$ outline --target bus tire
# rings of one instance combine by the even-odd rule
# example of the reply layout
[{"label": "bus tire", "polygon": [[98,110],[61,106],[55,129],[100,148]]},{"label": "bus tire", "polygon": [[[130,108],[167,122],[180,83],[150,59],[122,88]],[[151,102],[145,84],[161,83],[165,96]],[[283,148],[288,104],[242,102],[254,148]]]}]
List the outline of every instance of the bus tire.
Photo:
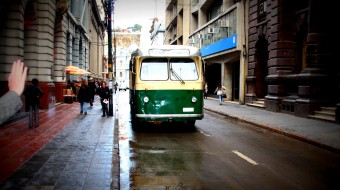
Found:
[{"label": "bus tire", "polygon": [[133,114],[131,117],[131,124],[133,131],[138,131],[138,127],[139,123],[135,116]]},{"label": "bus tire", "polygon": [[194,120],[187,120],[185,123],[186,125],[189,129],[194,131],[196,129],[195,124],[196,121]]}]

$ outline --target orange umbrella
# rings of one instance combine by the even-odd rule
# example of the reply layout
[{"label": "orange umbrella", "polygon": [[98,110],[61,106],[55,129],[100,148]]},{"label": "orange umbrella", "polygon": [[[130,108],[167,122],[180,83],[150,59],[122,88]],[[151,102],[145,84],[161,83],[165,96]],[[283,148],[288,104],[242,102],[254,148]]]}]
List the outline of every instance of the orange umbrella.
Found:
[{"label": "orange umbrella", "polygon": [[65,70],[67,71],[65,72],[71,72],[76,71],[81,68],[74,66],[70,65],[72,66],[67,66]]},{"label": "orange umbrella", "polygon": [[91,73],[83,69],[78,68],[77,70],[71,71],[70,70],[70,74],[78,75],[82,75],[89,74]]}]

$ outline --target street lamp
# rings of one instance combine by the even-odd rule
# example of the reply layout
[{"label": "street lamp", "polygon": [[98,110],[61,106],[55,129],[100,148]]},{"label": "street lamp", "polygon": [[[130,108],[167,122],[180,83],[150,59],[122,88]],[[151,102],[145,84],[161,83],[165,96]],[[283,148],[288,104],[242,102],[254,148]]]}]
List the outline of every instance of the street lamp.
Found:
[{"label": "street lamp", "polygon": [[107,23],[108,41],[108,66],[109,76],[108,76],[110,81],[109,82],[110,93],[109,100],[109,115],[112,116],[113,116],[113,109],[112,94],[113,90],[112,89],[112,69],[113,65],[112,58],[112,12],[113,14],[115,0],[108,0],[106,1],[107,11]]}]

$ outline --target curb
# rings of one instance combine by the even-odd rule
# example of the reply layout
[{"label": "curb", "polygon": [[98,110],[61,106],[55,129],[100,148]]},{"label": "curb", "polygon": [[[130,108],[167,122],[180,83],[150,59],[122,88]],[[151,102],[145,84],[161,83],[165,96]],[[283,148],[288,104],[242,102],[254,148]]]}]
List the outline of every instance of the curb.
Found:
[{"label": "curb", "polygon": [[114,132],[113,142],[114,146],[113,150],[112,167],[112,174],[111,189],[114,190],[119,190],[120,188],[120,158],[119,139],[119,118],[117,112],[118,112],[117,99],[116,92],[114,97],[112,97],[112,100],[114,100],[115,104],[113,107],[113,117],[115,117],[114,124]]},{"label": "curb", "polygon": [[111,182],[111,189],[115,190],[119,190],[120,188],[120,164],[119,145],[119,121],[116,117],[115,119],[114,128],[114,145],[113,156],[112,165],[113,163],[112,172],[112,178],[113,178]]}]

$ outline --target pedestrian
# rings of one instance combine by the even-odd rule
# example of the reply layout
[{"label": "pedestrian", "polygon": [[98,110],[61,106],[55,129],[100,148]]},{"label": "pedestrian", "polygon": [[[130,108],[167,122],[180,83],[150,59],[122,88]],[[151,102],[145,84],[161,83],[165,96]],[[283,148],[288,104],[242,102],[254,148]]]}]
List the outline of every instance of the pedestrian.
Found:
[{"label": "pedestrian", "polygon": [[115,95],[118,87],[118,83],[116,81],[114,87],[115,93]]},{"label": "pedestrian", "polygon": [[92,108],[94,100],[96,92],[96,86],[94,81],[92,80],[90,80],[88,85],[90,89],[90,105]]},{"label": "pedestrian", "polygon": [[80,114],[88,115],[87,114],[88,104],[90,103],[91,99],[91,95],[90,86],[89,88],[87,80],[83,79],[80,86],[77,97],[78,101],[80,104]]},{"label": "pedestrian", "polygon": [[39,105],[40,99],[43,95],[44,94],[42,89],[38,86],[39,84],[39,83],[38,79],[34,78],[33,78],[31,82],[32,84],[26,88],[25,93],[24,91],[26,103],[27,107],[28,105],[29,115],[29,126],[31,129],[34,125],[36,128],[39,127]]},{"label": "pedestrian", "polygon": [[227,90],[226,89],[223,85],[220,84],[222,83],[218,83],[218,84],[214,92],[215,93],[217,94],[220,104],[221,106],[222,104],[222,100],[223,90]]},{"label": "pedestrian", "polygon": [[28,68],[24,66],[24,64],[21,60],[17,60],[12,63],[11,73],[9,74],[8,81],[8,85],[9,91],[4,94],[0,99],[0,106],[2,110],[0,116],[0,125],[5,122],[19,110],[22,106],[22,102],[20,96],[23,92],[24,90],[27,73]]},{"label": "pedestrian", "polygon": [[101,82],[98,80],[95,81],[96,89],[96,93],[98,96],[101,88]]},{"label": "pedestrian", "polygon": [[205,82],[204,87],[204,99],[207,99],[208,87],[208,82]]},{"label": "pedestrian", "polygon": [[75,95],[76,95],[76,89],[75,82],[74,81],[70,83],[71,88],[72,90],[72,94]]},{"label": "pedestrian", "polygon": [[100,91],[99,89],[99,94],[102,107],[103,115],[100,117],[105,117],[105,116],[109,117],[108,108],[108,104],[110,93],[110,91],[105,81],[102,81]]}]

